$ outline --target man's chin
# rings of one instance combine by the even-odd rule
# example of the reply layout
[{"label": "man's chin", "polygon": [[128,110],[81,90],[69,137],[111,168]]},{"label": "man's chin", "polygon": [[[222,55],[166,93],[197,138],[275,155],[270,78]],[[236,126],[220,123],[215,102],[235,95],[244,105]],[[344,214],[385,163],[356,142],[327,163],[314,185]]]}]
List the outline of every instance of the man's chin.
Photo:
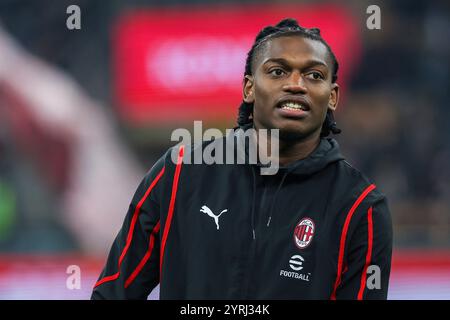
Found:
[{"label": "man's chin", "polygon": [[311,136],[312,132],[305,132],[298,130],[280,129],[279,134],[280,140],[287,142],[297,142],[305,139]]}]

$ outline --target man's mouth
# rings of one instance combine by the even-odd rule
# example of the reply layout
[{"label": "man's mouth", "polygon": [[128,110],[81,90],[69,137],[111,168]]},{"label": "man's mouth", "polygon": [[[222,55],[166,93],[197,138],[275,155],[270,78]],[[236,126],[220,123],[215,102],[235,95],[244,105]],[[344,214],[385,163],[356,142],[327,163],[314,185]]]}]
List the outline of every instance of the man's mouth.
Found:
[{"label": "man's mouth", "polygon": [[311,110],[308,101],[303,97],[286,97],[277,103],[276,108],[281,116],[287,118],[299,119],[303,119],[308,116]]},{"label": "man's mouth", "polygon": [[281,109],[288,110],[296,110],[309,111],[310,109],[307,105],[297,102],[288,101],[283,103],[280,106]]}]

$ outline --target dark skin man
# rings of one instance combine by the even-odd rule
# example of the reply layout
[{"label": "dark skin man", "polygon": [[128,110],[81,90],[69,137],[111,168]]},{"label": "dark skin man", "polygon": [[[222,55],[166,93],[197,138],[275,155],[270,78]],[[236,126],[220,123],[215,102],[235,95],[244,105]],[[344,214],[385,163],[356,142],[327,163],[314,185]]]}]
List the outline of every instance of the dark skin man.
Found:
[{"label": "dark skin man", "polygon": [[319,144],[321,128],[328,110],[336,110],[339,98],[339,85],[332,82],[332,64],[326,47],[321,42],[295,35],[274,38],[267,41],[261,49],[261,53],[255,57],[253,75],[246,75],[244,81],[243,94],[245,102],[254,104],[254,125],[256,129],[280,129],[280,164],[283,166],[308,156]]}]

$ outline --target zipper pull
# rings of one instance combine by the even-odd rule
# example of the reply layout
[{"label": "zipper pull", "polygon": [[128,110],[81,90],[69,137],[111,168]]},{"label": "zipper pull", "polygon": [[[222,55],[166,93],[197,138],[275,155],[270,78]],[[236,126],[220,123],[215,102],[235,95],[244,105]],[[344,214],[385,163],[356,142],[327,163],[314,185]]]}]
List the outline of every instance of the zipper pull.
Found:
[{"label": "zipper pull", "polygon": [[255,231],[253,228],[252,232],[253,230],[253,240],[257,239],[256,238]]},{"label": "zipper pull", "polygon": [[270,216],[267,223],[267,227],[269,227],[271,220],[271,216]]}]

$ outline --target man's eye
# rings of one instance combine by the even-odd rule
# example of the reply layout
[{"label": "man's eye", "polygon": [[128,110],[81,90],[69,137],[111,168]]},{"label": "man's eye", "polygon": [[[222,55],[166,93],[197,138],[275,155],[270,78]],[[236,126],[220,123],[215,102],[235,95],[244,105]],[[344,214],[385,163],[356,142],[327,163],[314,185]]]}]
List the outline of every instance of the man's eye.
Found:
[{"label": "man's eye", "polygon": [[320,80],[324,79],[323,75],[321,73],[317,72],[311,72],[306,75],[306,76],[311,79],[316,80]]},{"label": "man's eye", "polygon": [[282,69],[276,68],[278,69],[272,69],[269,73],[274,76],[280,76],[284,74],[285,73]]}]

